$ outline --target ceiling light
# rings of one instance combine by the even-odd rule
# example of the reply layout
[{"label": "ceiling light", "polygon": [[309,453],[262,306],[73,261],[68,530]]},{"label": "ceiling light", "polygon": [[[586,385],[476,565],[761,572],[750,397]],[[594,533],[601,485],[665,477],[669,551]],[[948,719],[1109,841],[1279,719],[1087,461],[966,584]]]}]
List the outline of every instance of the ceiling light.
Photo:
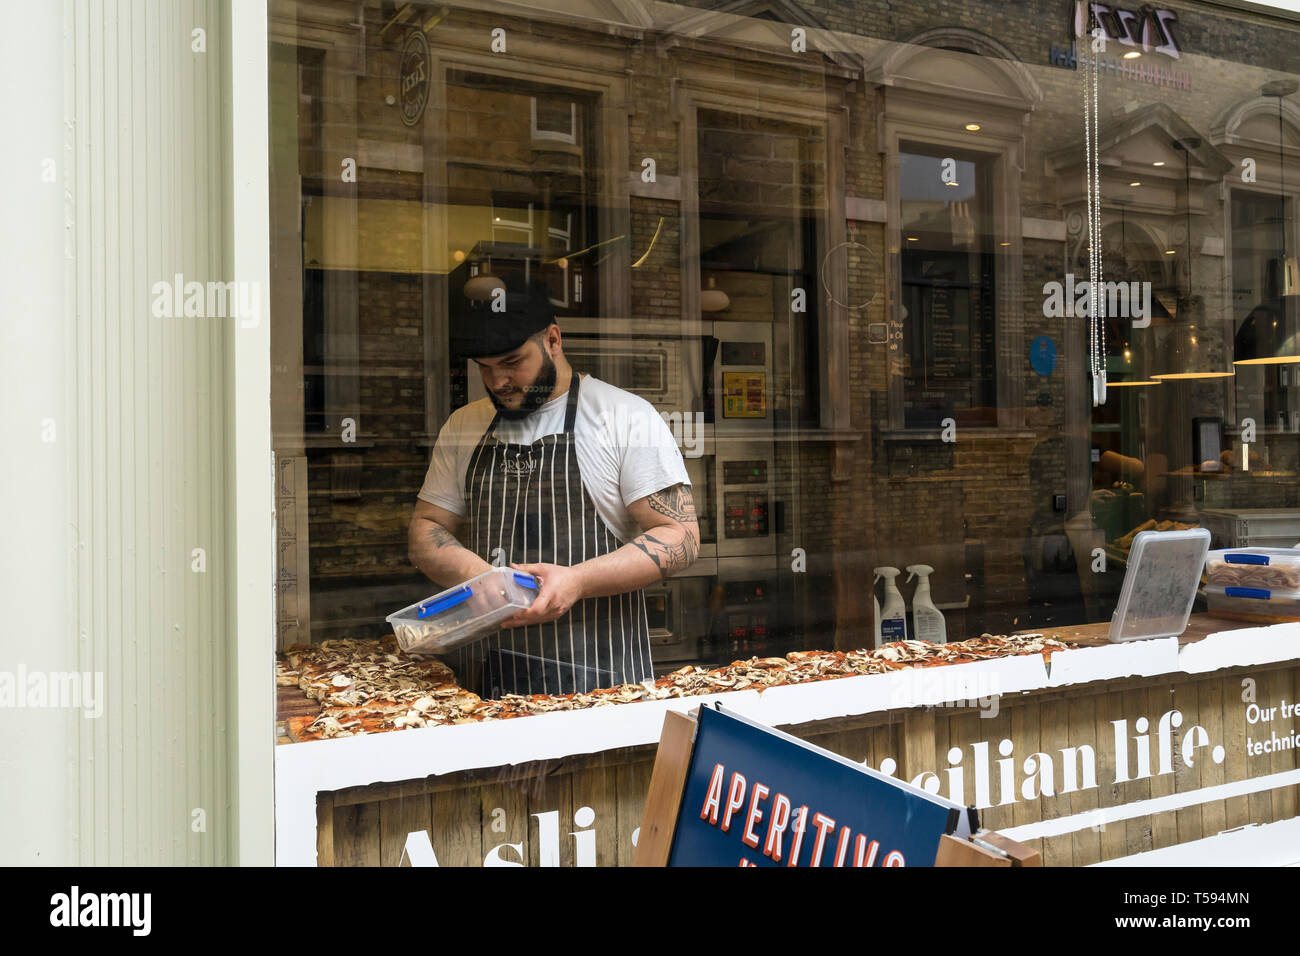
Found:
[{"label": "ceiling light", "polygon": [[1176,252],[1176,250],[1170,249],[1165,251],[1166,256],[1167,255],[1174,255]]},{"label": "ceiling light", "polygon": [[1000,246],[1010,246],[1012,242],[1008,241],[1004,241],[999,243]]},{"label": "ceiling light", "polygon": [[700,301],[700,307],[702,312],[718,312],[726,309],[730,303],[729,297],[724,290],[716,289],[715,278],[710,276],[707,288],[701,290]]},{"label": "ceiling light", "polygon": [[977,123],[969,123],[965,125],[965,130],[973,132],[981,130],[981,125]]},{"label": "ceiling light", "polygon": [[1152,165],[1156,167],[1161,167],[1165,165],[1165,161],[1155,161]]},{"label": "ceiling light", "polygon": [[954,181],[953,181],[949,181],[944,184],[950,187],[956,187],[960,184]]},{"label": "ceiling light", "polygon": [[919,237],[907,237],[907,241],[912,242],[919,241]]},{"label": "ceiling light", "polygon": [[467,281],[464,287],[464,296],[474,301],[486,301],[492,298],[496,291],[505,289],[505,283],[498,277],[483,272]]},{"label": "ceiling light", "polygon": [[1141,51],[1130,51],[1123,54],[1123,59],[1135,59],[1141,56]]},{"label": "ceiling light", "polygon": [[1137,187],[1141,185],[1141,181],[1134,181],[1129,183],[1130,188],[1131,187]]}]

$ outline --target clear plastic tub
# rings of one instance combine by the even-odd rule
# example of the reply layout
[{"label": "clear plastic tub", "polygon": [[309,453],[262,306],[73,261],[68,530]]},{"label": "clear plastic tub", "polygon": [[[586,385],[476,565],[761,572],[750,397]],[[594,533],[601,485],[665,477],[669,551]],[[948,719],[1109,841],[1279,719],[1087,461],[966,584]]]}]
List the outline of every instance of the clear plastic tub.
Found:
[{"label": "clear plastic tub", "polygon": [[1214,541],[1221,543],[1226,547],[1240,549],[1263,546],[1289,548],[1300,541],[1300,508],[1282,509],[1204,509],[1198,515],[1203,526],[1211,530]]},{"label": "clear plastic tub", "polygon": [[1221,588],[1260,588],[1273,591],[1300,592],[1300,549],[1252,547],[1216,550],[1208,552],[1206,568],[1208,585]]},{"label": "clear plastic tub", "polygon": [[1160,532],[1143,530],[1134,537],[1120,594],[1110,625],[1108,639],[1112,642],[1147,639],[1180,635],[1186,629],[1201,577],[1210,540],[1210,532],[1199,528]]},{"label": "clear plastic tub", "polygon": [[1300,621],[1300,591],[1283,591],[1244,587],[1224,587],[1211,585],[1206,588],[1208,611],[1210,616],[1262,624],[1295,621]]},{"label": "clear plastic tub", "polygon": [[534,576],[505,567],[498,567],[390,615],[386,619],[393,629],[399,646],[404,652],[415,654],[441,654],[482,638],[497,630],[500,622],[531,605],[537,593],[538,585]]}]

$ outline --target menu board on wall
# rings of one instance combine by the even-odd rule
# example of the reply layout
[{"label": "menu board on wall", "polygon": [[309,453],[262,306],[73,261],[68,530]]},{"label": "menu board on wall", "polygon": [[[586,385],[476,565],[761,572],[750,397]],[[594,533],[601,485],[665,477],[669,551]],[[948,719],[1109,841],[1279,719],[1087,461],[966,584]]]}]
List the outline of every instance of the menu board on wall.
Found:
[{"label": "menu board on wall", "polygon": [[925,344],[923,375],[926,387],[956,387],[968,389],[971,372],[970,349],[970,322],[966,290],[956,290],[940,287],[923,288],[923,340]]},{"label": "menu board on wall", "polygon": [[917,283],[905,284],[907,311],[906,323],[907,371],[904,377],[906,422],[909,427],[934,427],[943,416],[990,408],[996,404],[993,344],[993,317],[990,304],[976,287]]},{"label": "menu board on wall", "polygon": [[723,418],[763,418],[766,414],[766,373],[759,371],[723,372]]}]

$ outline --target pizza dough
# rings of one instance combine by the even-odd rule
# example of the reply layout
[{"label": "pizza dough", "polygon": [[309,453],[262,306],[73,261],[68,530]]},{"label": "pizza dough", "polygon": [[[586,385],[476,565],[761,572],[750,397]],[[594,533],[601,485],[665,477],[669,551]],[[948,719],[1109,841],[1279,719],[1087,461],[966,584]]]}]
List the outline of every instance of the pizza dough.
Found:
[{"label": "pizza dough", "polygon": [[289,648],[283,662],[299,674],[299,687],[324,706],[319,716],[293,718],[288,725],[297,740],[323,739],[411,728],[515,718],[544,713],[754,689],[919,667],[941,666],[1036,653],[1050,659],[1051,652],[1071,646],[1041,634],[1006,636],[986,634],[963,642],[934,644],[918,641],[892,642],[874,650],[793,652],[782,658],[755,658],[712,669],[688,665],[655,680],[572,694],[505,695],[499,700],[484,700],[456,685],[452,671],[438,661],[415,660],[398,651],[392,641],[336,640],[309,647]]}]

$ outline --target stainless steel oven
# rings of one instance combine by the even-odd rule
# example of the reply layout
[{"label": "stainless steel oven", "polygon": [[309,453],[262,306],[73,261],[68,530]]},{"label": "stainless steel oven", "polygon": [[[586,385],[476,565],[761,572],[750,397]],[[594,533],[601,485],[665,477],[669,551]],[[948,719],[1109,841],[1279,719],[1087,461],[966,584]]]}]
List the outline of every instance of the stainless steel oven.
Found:
[{"label": "stainless steel oven", "polygon": [[775,357],[773,353],[773,334],[771,323],[714,322],[712,338],[706,346],[711,365],[709,383],[712,422],[719,433],[755,432],[770,431],[773,422],[772,409]]},{"label": "stainless steel oven", "polygon": [[[682,350],[682,341],[664,337],[623,334],[610,336],[578,331],[562,331],[564,354],[574,369],[642,397],[662,412],[686,413],[691,403],[684,402]],[[487,396],[476,363],[470,360],[467,367],[469,401]]]},{"label": "stainless steel oven", "polygon": [[717,500],[714,488],[714,474],[715,460],[713,455],[705,455],[695,458],[685,457],[684,461],[691,484],[692,499],[695,507],[700,535],[700,558],[714,558],[717,554]]},{"label": "stainless steel oven", "polygon": [[781,598],[779,592],[780,586],[776,555],[721,559],[715,586],[717,593],[714,602],[717,620],[714,629],[714,656],[721,660],[744,659],[752,655],[769,656],[780,637]]},{"label": "stainless steel oven", "polygon": [[716,555],[720,558],[747,555],[775,554],[777,506],[775,495],[774,450],[771,441],[739,441],[717,436],[710,489],[712,509],[715,516]]},{"label": "stainless steel oven", "polygon": [[770,441],[729,439],[725,437],[705,443],[713,451],[698,458],[685,458],[700,530],[700,558],[724,558],[775,553],[778,515],[773,446]]}]

